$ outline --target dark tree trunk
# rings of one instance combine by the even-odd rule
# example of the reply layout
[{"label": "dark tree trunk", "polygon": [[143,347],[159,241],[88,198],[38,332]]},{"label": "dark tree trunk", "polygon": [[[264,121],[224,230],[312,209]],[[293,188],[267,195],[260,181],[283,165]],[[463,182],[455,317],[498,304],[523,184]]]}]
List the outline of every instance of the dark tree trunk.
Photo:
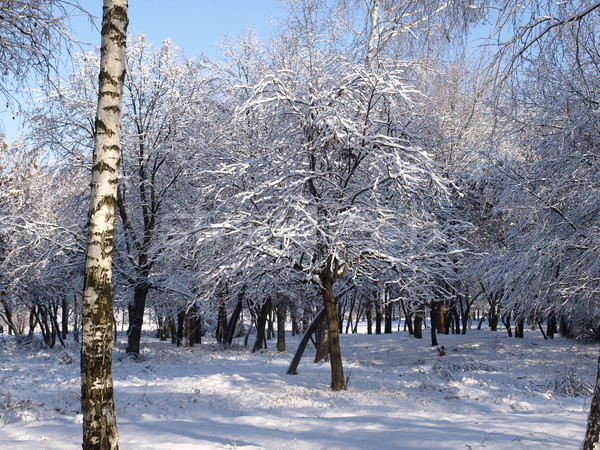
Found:
[{"label": "dark tree trunk", "polygon": [[274,325],[273,314],[273,308],[272,303],[271,301],[271,306],[269,310],[267,312],[267,340],[268,340],[272,339],[275,335]]},{"label": "dark tree trunk", "polygon": [[177,326],[177,335],[176,339],[177,347],[181,347],[183,344],[184,333],[185,315],[185,311],[181,310],[178,314],[177,319],[178,317]]},{"label": "dark tree trunk", "polygon": [[367,329],[367,334],[371,335],[372,333],[372,305],[371,301],[369,301],[366,307],[366,311]]},{"label": "dark tree trunk", "polygon": [[462,328],[462,334],[466,334],[467,330],[470,325],[471,308],[471,304],[469,303],[468,294],[468,290],[465,296],[459,294],[459,303],[461,308]]},{"label": "dark tree trunk", "polygon": [[171,336],[171,343],[173,344],[177,344],[177,327],[175,326],[175,322],[174,318],[171,318],[169,324],[169,328]]},{"label": "dark tree trunk", "polygon": [[194,324],[193,333],[192,337],[195,343],[198,344],[202,343],[202,319],[200,315],[196,315],[194,318]]},{"label": "dark tree trunk", "polygon": [[384,310],[385,314],[384,325],[384,333],[387,334],[391,334],[392,332],[392,305],[389,301],[385,303]]},{"label": "dark tree trunk", "polygon": [[511,314],[509,313],[504,317],[503,315],[502,320],[502,321],[505,326],[507,330],[508,336],[511,337],[513,336],[512,332],[511,323]]},{"label": "dark tree trunk", "polygon": [[328,329],[326,320],[322,320],[320,324],[317,328],[315,332],[315,345],[316,349],[314,361],[315,363],[328,360],[329,350]]},{"label": "dark tree trunk", "polygon": [[285,337],[285,327],[287,311],[286,310],[286,305],[284,301],[280,299],[277,305],[277,348],[278,352],[283,352],[286,350]]},{"label": "dark tree trunk", "polygon": [[227,314],[225,305],[222,300],[218,308],[218,313],[216,333],[216,339],[218,343],[224,343],[225,338],[227,335]]},{"label": "dark tree trunk", "polygon": [[551,313],[548,318],[547,321],[547,335],[549,339],[553,339],[556,332],[557,326],[557,322],[555,313]]},{"label": "dark tree trunk", "polygon": [[516,321],[515,328],[515,337],[518,338],[523,338],[524,336],[524,319],[523,317],[519,317]]},{"label": "dark tree trunk", "polygon": [[185,332],[185,341],[188,347],[193,347],[194,345],[193,328],[194,328],[193,324],[194,320],[189,310],[185,315],[185,324],[184,328]]},{"label": "dark tree trunk", "polygon": [[457,307],[456,308],[456,304],[452,309],[452,315],[455,328],[454,329],[454,334],[460,334],[460,319]]},{"label": "dark tree trunk", "polygon": [[376,314],[375,325],[375,333],[377,334],[381,334],[382,332],[382,326],[381,328],[383,318],[382,316],[380,300],[377,294],[374,295],[376,295],[375,300],[375,310]]},{"label": "dark tree trunk", "polygon": [[149,289],[148,285],[144,283],[135,287],[133,304],[130,305],[130,319],[128,334],[128,344],[126,349],[126,353],[134,357],[139,356],[140,348],[141,333],[143,322],[146,300]]},{"label": "dark tree trunk", "polygon": [[270,296],[269,296],[262,307],[257,322],[257,337],[252,351],[254,352],[261,349],[266,346],[265,331],[268,315],[272,307],[272,301]]},{"label": "dark tree trunk", "polygon": [[302,339],[286,373],[289,375],[297,375],[297,368],[307,345],[310,340],[311,336],[315,333],[322,322],[326,320],[326,312],[324,307],[314,318],[312,322],[308,325],[307,330],[304,335]]},{"label": "dark tree trunk", "polygon": [[401,300],[401,305],[405,318],[405,325],[408,329],[410,335],[414,335],[414,331],[412,319],[412,314],[408,312],[405,305],[404,300]]},{"label": "dark tree trunk", "polygon": [[292,327],[292,336],[294,336],[301,333],[300,332],[299,322],[294,308],[291,313]]},{"label": "dark tree trunk", "polygon": [[493,331],[497,331],[497,329],[499,317],[496,306],[494,305],[490,307],[489,316],[489,322],[490,330]]},{"label": "dark tree trunk", "polygon": [[231,346],[233,338],[235,334],[236,327],[243,308],[242,298],[238,298],[238,301],[227,326],[227,335],[225,339],[225,346]]},{"label": "dark tree trunk", "polygon": [[423,311],[423,306],[420,306],[419,309],[420,310],[415,313],[414,322],[414,337],[420,339],[422,339]]},{"label": "dark tree trunk", "polygon": [[66,297],[62,297],[62,309],[61,307],[62,314],[61,321],[62,319],[62,328],[61,332],[62,336],[62,340],[67,339],[68,331],[68,326],[69,310],[67,301]]},{"label": "dark tree trunk", "polygon": [[439,309],[434,306],[440,303],[432,301],[431,306],[430,314],[431,326],[430,328],[431,332],[431,346],[438,346],[437,336],[437,332],[439,324]]},{"label": "dark tree trunk", "polygon": [[356,301],[356,296],[353,296],[353,297],[350,303],[350,307],[347,320],[345,333],[348,334],[351,329],[352,323],[352,316]]},{"label": "dark tree trunk", "polygon": [[[335,281],[334,274],[337,270],[331,273],[329,268],[325,268],[320,274],[320,278],[322,286],[322,294],[327,318],[329,345],[329,351],[331,370],[331,387],[333,391],[346,390],[346,384],[344,376],[339,340],[337,311],[335,298],[333,294],[333,284]],[[328,266],[332,265],[329,262]]]}]

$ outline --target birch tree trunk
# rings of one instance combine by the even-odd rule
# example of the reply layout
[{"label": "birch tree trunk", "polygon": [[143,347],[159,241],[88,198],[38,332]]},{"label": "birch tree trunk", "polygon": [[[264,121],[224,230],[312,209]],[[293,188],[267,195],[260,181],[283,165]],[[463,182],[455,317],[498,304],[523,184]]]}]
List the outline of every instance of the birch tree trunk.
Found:
[{"label": "birch tree trunk", "polygon": [[598,362],[598,366],[595,387],[591,403],[589,415],[588,416],[586,434],[582,448],[584,450],[596,450],[600,448],[600,356]]},{"label": "birch tree trunk", "polygon": [[127,0],[104,0],[103,11],[98,105],[95,126],[95,136],[88,237],[85,270],[82,323],[81,372],[83,427],[83,449],[118,449],[118,436],[113,395],[112,360],[113,339],[112,334],[112,300],[111,285],[114,225],[120,149],[121,116],[128,5]]}]

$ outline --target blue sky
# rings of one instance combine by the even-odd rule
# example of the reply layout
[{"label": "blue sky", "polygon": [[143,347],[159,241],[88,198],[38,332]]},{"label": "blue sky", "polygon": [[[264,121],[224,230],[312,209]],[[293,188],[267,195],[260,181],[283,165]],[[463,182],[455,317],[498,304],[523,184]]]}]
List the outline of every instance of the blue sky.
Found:
[{"label": "blue sky", "polygon": [[[165,38],[170,38],[173,42],[183,49],[188,56],[194,57],[203,53],[211,59],[219,54],[215,46],[223,35],[237,36],[251,26],[256,30],[263,39],[267,39],[277,26],[276,20],[285,14],[278,0],[129,0],[129,31],[145,33],[149,41],[159,45]],[[100,34],[86,18],[74,18],[71,22],[76,39],[94,46],[99,46]],[[23,130],[18,118],[13,120],[11,112],[0,112],[0,131],[4,131],[9,142],[17,138]],[[102,0],[80,0],[81,6],[95,16],[98,28],[102,10]]]}]

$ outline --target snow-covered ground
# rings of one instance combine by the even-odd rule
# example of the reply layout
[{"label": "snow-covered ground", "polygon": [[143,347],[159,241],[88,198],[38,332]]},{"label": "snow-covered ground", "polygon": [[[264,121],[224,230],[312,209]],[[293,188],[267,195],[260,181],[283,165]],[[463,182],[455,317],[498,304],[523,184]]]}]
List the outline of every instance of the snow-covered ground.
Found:
[{"label": "snow-covered ground", "polygon": [[[471,330],[465,335],[440,335],[439,342],[446,347],[446,356],[440,356],[428,339],[416,340],[403,331],[387,335],[341,335],[341,346],[349,388],[344,393],[329,390],[329,363],[313,364],[314,350],[310,345],[295,377],[284,374],[300,338],[287,336],[288,352],[278,353],[272,340],[267,351],[253,353],[239,344],[224,352],[209,338],[195,348],[179,348],[146,336],[142,344],[143,357],[133,362],[124,355],[125,342],[119,341],[114,356],[115,397],[121,449],[265,448],[270,449],[507,448],[578,448],[585,433],[585,424],[595,373],[598,345],[559,338],[545,341],[539,331],[526,333],[525,339],[508,338],[505,332]],[[81,422],[78,348],[72,342],[65,348],[44,349],[37,341],[19,346],[12,337],[0,335],[0,449],[81,449]]]}]

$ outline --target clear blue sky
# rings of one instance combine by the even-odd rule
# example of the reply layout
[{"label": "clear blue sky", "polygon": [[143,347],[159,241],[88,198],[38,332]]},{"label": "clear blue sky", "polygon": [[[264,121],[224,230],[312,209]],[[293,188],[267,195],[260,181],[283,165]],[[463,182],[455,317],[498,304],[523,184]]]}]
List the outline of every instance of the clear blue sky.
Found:
[{"label": "clear blue sky", "polygon": [[[263,39],[267,39],[276,26],[275,21],[285,14],[278,0],[129,0],[129,31],[146,33],[148,41],[159,44],[166,38],[170,38],[174,43],[183,49],[188,56],[194,57],[203,53],[211,59],[219,54],[215,46],[223,35],[238,36],[251,25]],[[76,18],[71,22],[76,39],[97,47],[100,43],[100,33],[86,19]],[[0,112],[0,121],[4,122],[0,127],[0,131],[4,131],[9,142],[18,137],[23,130],[17,117],[14,121],[10,112]],[[102,10],[102,0],[80,0],[81,6],[95,16],[98,28]]]}]

